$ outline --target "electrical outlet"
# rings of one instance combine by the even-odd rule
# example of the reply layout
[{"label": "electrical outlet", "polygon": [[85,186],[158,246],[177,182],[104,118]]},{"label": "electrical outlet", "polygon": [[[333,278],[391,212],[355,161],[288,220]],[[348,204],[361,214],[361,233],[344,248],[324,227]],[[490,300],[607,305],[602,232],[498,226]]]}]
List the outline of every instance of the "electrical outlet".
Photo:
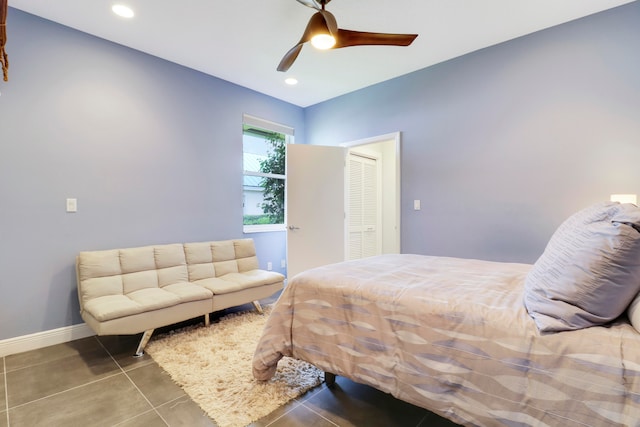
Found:
[{"label": "electrical outlet", "polygon": [[286,266],[286,261],[287,260],[283,259],[281,261],[281,268],[285,268]]},{"label": "electrical outlet", "polygon": [[267,265],[267,269],[268,271],[272,271],[273,267],[272,266],[272,262],[268,262]]}]

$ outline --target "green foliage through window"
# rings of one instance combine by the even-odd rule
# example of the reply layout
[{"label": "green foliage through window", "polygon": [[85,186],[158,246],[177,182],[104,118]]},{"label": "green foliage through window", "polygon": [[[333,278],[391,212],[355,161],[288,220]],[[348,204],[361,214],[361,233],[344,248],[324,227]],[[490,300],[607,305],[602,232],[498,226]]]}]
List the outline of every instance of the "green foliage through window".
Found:
[{"label": "green foliage through window", "polygon": [[[262,206],[263,210],[269,217],[274,224],[279,224],[284,223],[284,212],[285,180],[280,178],[271,178],[267,177],[262,182],[262,186],[264,190],[264,200]],[[285,160],[286,148],[284,135],[275,133],[265,141],[271,146],[266,159],[260,161],[260,172],[267,174],[273,174],[284,175],[285,167]]]},{"label": "green foliage through window", "polygon": [[285,134],[267,130],[248,125],[243,125],[243,161],[244,177],[243,200],[243,224],[252,226],[267,225],[284,225],[285,213],[285,163],[287,138]]}]

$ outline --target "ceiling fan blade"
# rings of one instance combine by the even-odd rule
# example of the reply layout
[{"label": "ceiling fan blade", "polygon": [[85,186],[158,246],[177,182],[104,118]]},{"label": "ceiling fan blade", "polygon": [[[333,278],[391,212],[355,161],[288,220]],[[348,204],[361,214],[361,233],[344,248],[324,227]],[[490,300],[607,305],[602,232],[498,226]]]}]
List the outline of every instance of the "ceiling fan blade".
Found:
[{"label": "ceiling fan blade", "polygon": [[303,43],[299,43],[288,51],[284,56],[277,67],[277,71],[286,72],[291,66],[295,61],[299,54],[302,49]]},{"label": "ceiling fan blade", "polygon": [[313,0],[296,0],[300,3],[308,7],[313,8],[319,10],[321,10],[322,7],[319,1]]},{"label": "ceiling fan blade", "polygon": [[352,46],[367,45],[379,45],[402,46],[407,46],[411,44],[418,35],[416,34],[400,34],[378,33],[354,31],[350,30],[339,29],[336,44],[333,48],[340,48]]},{"label": "ceiling fan blade", "polygon": [[[331,24],[326,22],[326,14],[330,15],[329,21],[332,17],[335,24],[335,19],[329,12],[319,11],[314,14],[310,19],[301,38],[297,44],[285,54],[277,69],[279,71],[287,71],[299,54],[302,48],[303,44],[311,40],[313,34],[317,33],[320,29],[326,31]],[[339,31],[336,26],[335,33]]]},{"label": "ceiling fan blade", "polygon": [[277,68],[278,71],[287,71],[295,61],[305,43],[311,40],[312,36],[319,33],[329,33],[336,39],[336,43],[332,48],[340,48],[352,46],[371,45],[406,46],[410,45],[418,35],[416,34],[398,34],[365,32],[339,29],[335,18],[333,14],[325,10],[324,7],[330,0],[296,0],[306,6],[317,9],[317,12],[312,15],[301,38],[296,45],[285,54]]},{"label": "ceiling fan blade", "polygon": [[330,34],[336,38],[338,37],[338,31],[339,31],[338,27],[337,22],[333,14],[325,10],[321,10],[317,13],[321,14],[324,20],[326,26],[329,31]]}]

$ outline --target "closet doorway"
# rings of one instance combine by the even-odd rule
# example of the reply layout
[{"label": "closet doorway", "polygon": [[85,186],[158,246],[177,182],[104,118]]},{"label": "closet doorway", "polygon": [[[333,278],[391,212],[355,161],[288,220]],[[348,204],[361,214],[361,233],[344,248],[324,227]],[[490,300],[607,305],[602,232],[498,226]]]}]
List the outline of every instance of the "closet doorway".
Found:
[{"label": "closet doorway", "polygon": [[[400,253],[400,132],[345,143],[338,147],[299,145],[294,144],[287,148],[287,189],[286,193],[287,215],[287,271],[289,277],[310,268],[373,254],[369,246],[359,244],[359,249],[354,248],[358,239],[376,240],[375,253]],[[352,154],[365,159],[375,158],[378,184],[375,216],[379,219],[373,230],[367,221],[352,221],[360,228],[353,227],[353,234],[350,240],[352,218],[351,181],[347,164]],[[365,183],[371,181],[365,179],[360,185],[370,185]]]}]

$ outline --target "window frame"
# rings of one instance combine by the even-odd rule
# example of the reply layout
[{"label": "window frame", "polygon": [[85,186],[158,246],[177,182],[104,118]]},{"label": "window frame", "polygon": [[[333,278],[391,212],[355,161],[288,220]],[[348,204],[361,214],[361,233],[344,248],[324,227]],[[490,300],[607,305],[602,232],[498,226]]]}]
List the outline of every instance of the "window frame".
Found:
[{"label": "window frame", "polygon": [[[265,173],[261,172],[244,170],[244,163],[243,164],[243,199],[243,207],[242,211],[243,217],[243,233],[250,233],[286,231],[286,196],[285,194],[284,208],[285,212],[284,219],[282,224],[258,224],[244,225],[244,176],[252,176],[262,178],[268,178],[283,179],[286,193],[286,172],[282,174]],[[244,137],[245,133],[244,128],[247,125],[251,126],[271,132],[283,134],[285,138],[285,146],[294,143],[294,128],[245,114],[243,116],[242,138],[243,140],[243,162],[244,162]]]}]

